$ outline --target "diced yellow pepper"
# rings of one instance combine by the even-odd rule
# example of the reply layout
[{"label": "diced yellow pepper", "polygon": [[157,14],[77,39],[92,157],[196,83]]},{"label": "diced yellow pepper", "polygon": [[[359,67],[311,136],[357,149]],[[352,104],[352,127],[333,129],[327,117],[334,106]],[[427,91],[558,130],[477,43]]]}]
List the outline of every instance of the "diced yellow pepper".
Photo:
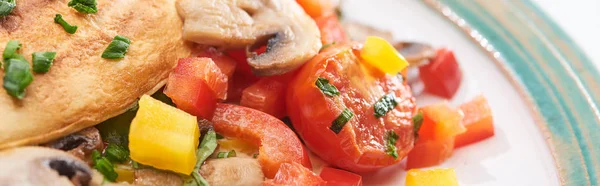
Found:
[{"label": "diced yellow pepper", "polygon": [[405,69],[409,64],[401,54],[389,43],[385,40],[379,37],[373,36],[369,36],[366,40],[364,45],[361,51],[361,56],[364,61],[369,64],[375,67],[388,74],[395,75]]},{"label": "diced yellow pepper", "polygon": [[131,124],[129,136],[129,141],[130,155],[133,160],[143,164],[152,166],[159,169],[169,170],[184,174],[190,174],[194,168],[196,161],[196,156],[195,152],[199,142],[200,133],[196,117],[144,94],[139,101],[139,109]]},{"label": "diced yellow pepper", "polygon": [[119,183],[120,182],[124,182],[133,183],[135,178],[134,173],[134,168],[129,165],[123,165],[119,164],[117,165],[116,166],[114,170],[118,175],[118,176],[115,182]]},{"label": "diced yellow pepper", "polygon": [[406,178],[405,186],[434,186],[432,185],[439,186],[459,186],[454,169],[450,168],[445,169],[441,168],[437,168],[439,169],[426,170],[412,169],[408,171]]},{"label": "diced yellow pepper", "polygon": [[220,148],[226,151],[229,150],[235,150],[244,153],[248,154],[252,154],[258,152],[258,147],[250,143],[237,139],[226,139],[224,140],[220,140],[218,141],[219,147]]}]

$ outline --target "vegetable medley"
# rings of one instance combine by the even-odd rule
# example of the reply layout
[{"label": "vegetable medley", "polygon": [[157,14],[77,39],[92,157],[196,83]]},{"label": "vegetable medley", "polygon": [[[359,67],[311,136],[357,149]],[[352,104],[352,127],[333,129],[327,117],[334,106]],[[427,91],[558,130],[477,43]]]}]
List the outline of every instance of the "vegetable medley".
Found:
[{"label": "vegetable medley", "polygon": [[[173,175],[185,185],[362,185],[362,174],[397,164],[406,159],[406,185],[459,185],[452,168],[425,170],[418,169],[439,165],[452,156],[453,150],[494,136],[492,113],[485,97],[479,96],[457,107],[442,102],[418,108],[416,94],[411,88],[411,82],[420,81],[425,85],[425,92],[450,100],[459,89],[462,75],[452,50],[443,48],[418,56],[406,52],[409,45],[393,45],[388,38],[375,36],[358,39],[347,33],[336,7],[327,1],[311,0],[297,0],[292,7],[299,5],[318,29],[320,40],[317,53],[306,58],[305,53],[290,64],[275,58],[290,47],[278,42],[292,36],[275,34],[264,42],[258,41],[251,46],[238,47],[198,44],[192,56],[181,58],[169,76],[165,87],[153,95],[142,96],[134,108],[97,126],[104,142],[104,149],[92,151],[91,162],[94,168],[103,175],[106,182],[133,182],[138,179],[138,170],[147,169]],[[37,52],[32,54],[32,69],[19,51],[21,44],[14,39],[8,43],[3,53],[4,87],[11,96],[21,100],[25,95],[24,89],[34,80],[31,71],[44,74],[49,71],[56,52]],[[117,34],[100,57],[115,60],[124,58],[132,41]],[[96,1],[74,0],[67,5],[84,14],[97,13]],[[71,25],[57,13],[54,21],[72,35],[77,31],[77,26]],[[1,1],[0,16],[9,13],[14,7],[14,1]],[[419,77],[406,77],[409,70],[419,71]],[[190,35],[192,41],[202,37]],[[264,60],[275,60],[264,66]],[[323,161],[323,165],[314,162]]]}]

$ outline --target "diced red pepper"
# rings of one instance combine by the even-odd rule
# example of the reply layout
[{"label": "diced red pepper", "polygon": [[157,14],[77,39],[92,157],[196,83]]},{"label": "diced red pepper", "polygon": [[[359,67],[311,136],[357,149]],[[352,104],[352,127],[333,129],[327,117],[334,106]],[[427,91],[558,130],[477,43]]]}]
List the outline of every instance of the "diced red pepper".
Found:
[{"label": "diced red pepper", "polygon": [[449,99],[450,99],[455,95],[459,88],[462,80],[462,73],[454,55],[452,51],[448,49],[444,48],[438,50],[436,56],[430,63],[419,68],[420,73],[420,77],[425,85],[425,91],[434,95]]},{"label": "diced red pepper", "polygon": [[493,119],[490,107],[485,97],[481,95],[476,97],[472,100],[466,103],[462,104],[459,108],[464,113],[464,117],[462,121],[463,124],[466,128],[466,132],[455,137],[455,148],[461,147],[470,144],[474,143],[493,136],[494,132]]},{"label": "diced red pepper", "polygon": [[362,186],[362,176],[359,175],[354,173],[339,169],[337,169],[329,167],[324,167],[326,168],[323,168],[320,174],[321,178],[326,181],[328,186]]},{"label": "diced red pepper", "polygon": [[315,20],[320,30],[321,34],[321,40],[323,45],[330,44],[334,42],[339,43],[341,43],[348,40],[348,39],[344,30],[340,23],[338,18],[336,14],[329,14],[316,18],[315,19]]},{"label": "diced red pepper", "polygon": [[419,131],[418,132],[418,139],[413,148],[409,153],[407,157],[407,169],[427,167],[437,165],[441,163],[451,156],[454,148],[454,140],[456,136],[465,132],[466,130],[461,123],[464,116],[460,110],[453,108],[445,102],[435,104],[426,106],[421,108],[420,111],[423,115],[423,122]]},{"label": "diced red pepper", "polygon": [[293,162],[295,163],[283,163],[280,167],[274,178],[270,180],[266,180],[262,186],[326,186],[327,184],[323,179],[315,174],[309,169],[305,167],[300,164]]},{"label": "diced red pepper", "polygon": [[166,88],[164,90],[165,95],[171,98],[178,108],[191,114],[207,120],[212,119],[214,111],[216,107],[217,99],[214,93],[206,83],[201,79],[195,78],[191,76],[183,74],[170,73]]},{"label": "diced red pepper", "polygon": [[222,73],[219,67],[209,58],[202,58],[193,57],[189,58],[180,58],[176,67],[172,73],[182,75],[191,78],[204,80],[205,82],[219,99],[225,100],[227,97],[228,79],[226,75]]},{"label": "diced red pepper", "polygon": [[277,118],[282,118],[286,115],[285,108],[285,94],[286,86],[282,82],[275,80],[271,78],[264,78],[243,90],[240,105],[256,109],[264,112],[273,116]]},{"label": "diced red pepper", "polygon": [[211,58],[216,65],[218,66],[222,73],[226,75],[229,79],[232,78],[237,64],[235,60],[232,58],[228,56],[223,54],[223,53],[212,47],[207,47],[209,48],[198,48],[197,55],[197,57],[204,57]]}]

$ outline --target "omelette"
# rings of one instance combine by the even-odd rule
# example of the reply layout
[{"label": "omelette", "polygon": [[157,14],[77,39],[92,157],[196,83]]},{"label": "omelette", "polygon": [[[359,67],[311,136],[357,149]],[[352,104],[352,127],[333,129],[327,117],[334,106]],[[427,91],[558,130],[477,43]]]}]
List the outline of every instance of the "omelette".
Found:
[{"label": "omelette", "polygon": [[[47,73],[34,73],[32,84],[26,87],[24,96],[21,100],[12,96],[0,89],[0,149],[26,145],[40,144],[75,132],[94,125],[124,112],[135,104],[140,96],[153,93],[162,87],[169,73],[175,65],[178,58],[188,56],[190,52],[189,46],[182,39],[182,21],[177,12],[174,0],[97,0],[97,12],[92,14],[81,13],[68,5],[69,0],[16,0],[16,6],[9,15],[0,18],[0,50],[3,50],[9,40],[17,40],[23,45],[18,52],[31,62],[31,53],[44,51],[57,52],[52,65]],[[103,52],[117,34],[130,39],[130,45],[123,59],[102,59]],[[78,27],[75,33],[71,34],[53,20],[56,14],[60,14],[68,23]],[[0,77],[5,77],[5,71],[0,70]]]}]

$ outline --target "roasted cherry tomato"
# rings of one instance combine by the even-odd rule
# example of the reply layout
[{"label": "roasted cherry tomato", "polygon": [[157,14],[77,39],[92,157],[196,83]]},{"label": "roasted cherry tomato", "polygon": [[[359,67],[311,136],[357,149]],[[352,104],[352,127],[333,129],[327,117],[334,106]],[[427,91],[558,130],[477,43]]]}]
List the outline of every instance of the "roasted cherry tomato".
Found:
[{"label": "roasted cherry tomato", "polygon": [[348,40],[347,36],[343,28],[340,23],[338,18],[336,14],[330,14],[315,18],[315,21],[320,30],[321,36],[321,40],[323,45],[332,45],[336,43],[341,43]]},{"label": "roasted cherry tomato", "polygon": [[452,51],[444,48],[438,50],[435,58],[428,64],[419,68],[420,77],[425,85],[425,91],[434,95],[442,97],[447,99],[451,99],[459,89],[462,79],[462,74],[460,68]]},{"label": "roasted cherry tomato", "polygon": [[318,176],[314,174],[311,170],[304,167],[300,164],[296,163],[283,163],[280,167],[274,178],[270,180],[266,180],[263,186],[325,186],[328,184]]},{"label": "roasted cherry tomato", "polygon": [[464,113],[464,117],[461,123],[466,127],[466,132],[458,135],[455,139],[455,148],[461,147],[469,144],[474,143],[493,136],[494,134],[494,130],[492,113],[489,104],[484,96],[478,96],[470,101],[461,105],[459,108]]},{"label": "roasted cherry tomato", "polygon": [[362,186],[362,176],[343,170],[333,168],[329,167],[324,167],[326,168],[323,168],[320,174],[321,178],[326,181],[328,186]]},{"label": "roasted cherry tomato", "polygon": [[[412,149],[414,141],[412,117],[416,112],[415,99],[411,94],[409,86],[398,76],[387,75],[373,68],[367,67],[360,59],[360,44],[337,44],[326,49],[304,65],[289,85],[286,98],[288,114],[294,127],[307,146],[320,157],[327,162],[343,169],[358,172],[366,172],[397,163]],[[384,96],[394,98],[396,104],[380,116],[376,118],[375,104],[380,102]],[[390,133],[395,133],[396,140],[390,140]],[[348,118],[349,112],[353,114],[346,123],[343,118]],[[339,93],[331,90],[333,86],[337,89]],[[394,141],[395,144],[388,145],[388,141]]]},{"label": "roasted cherry tomato", "polygon": [[[225,75],[221,73],[217,66],[208,58],[185,58],[180,59],[175,69],[169,76],[166,88],[164,90],[165,95],[171,98],[178,108],[198,117],[206,119],[211,119],[216,106],[217,98],[216,90],[222,95],[226,96],[227,86],[227,79]],[[209,86],[209,82],[213,82]]]},{"label": "roasted cherry tomato", "polygon": [[281,120],[262,112],[246,107],[228,104],[218,104],[213,119],[213,125],[216,132],[225,136],[246,141],[259,147],[258,160],[266,177],[273,178],[283,163],[299,163],[306,167],[311,168],[311,164],[307,152],[298,138],[293,131],[286,126]]}]

